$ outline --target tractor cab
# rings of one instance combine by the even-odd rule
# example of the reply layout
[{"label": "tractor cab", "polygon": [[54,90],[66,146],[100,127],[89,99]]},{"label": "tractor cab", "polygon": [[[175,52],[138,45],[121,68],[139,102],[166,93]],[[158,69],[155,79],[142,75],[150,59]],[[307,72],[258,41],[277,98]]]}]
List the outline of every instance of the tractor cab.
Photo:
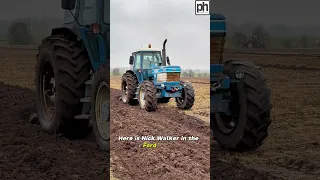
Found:
[{"label": "tractor cab", "polygon": [[53,32],[68,30],[68,32],[73,34],[81,39],[86,47],[90,60],[92,64],[93,70],[97,70],[100,66],[106,62],[109,57],[110,51],[109,45],[110,35],[110,15],[109,11],[110,7],[110,2],[102,0],[62,0],[62,8],[65,9],[64,20],[64,27],[60,28],[53,29]]},{"label": "tractor cab", "polygon": [[151,48],[151,45],[149,45],[149,48],[145,48],[139,49],[135,52],[133,52],[131,57],[129,58],[133,57],[133,61],[129,63],[133,66],[134,73],[135,71],[137,74],[141,73],[141,79],[146,80],[150,80],[153,78],[152,69],[155,68],[156,68],[162,65],[162,59],[161,50],[157,49]]}]

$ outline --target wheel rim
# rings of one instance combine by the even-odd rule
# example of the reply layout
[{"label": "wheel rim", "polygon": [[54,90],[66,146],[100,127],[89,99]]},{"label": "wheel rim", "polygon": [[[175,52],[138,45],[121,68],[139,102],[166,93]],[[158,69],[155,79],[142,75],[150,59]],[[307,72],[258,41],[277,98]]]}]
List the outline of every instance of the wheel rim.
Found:
[{"label": "wheel rim", "polygon": [[223,113],[219,113],[215,114],[215,118],[214,116],[216,122],[216,126],[219,128],[220,132],[224,133],[225,134],[229,134],[235,129],[236,125],[236,120],[227,116]]},{"label": "wheel rim", "polygon": [[106,82],[103,82],[99,84],[96,96],[95,105],[95,113],[96,121],[99,133],[104,140],[108,140],[110,137],[110,132],[109,127],[110,129],[109,110],[110,105],[109,96],[109,88]]},{"label": "wheel rim", "polygon": [[229,116],[224,113],[218,113],[214,114],[214,119],[216,123],[216,127],[218,128],[221,133],[225,134],[229,134],[233,132],[237,125],[238,117],[239,119],[240,110],[239,99],[237,90],[234,86],[231,91],[231,96],[232,98],[229,104],[229,108],[233,115]]},{"label": "wheel rim", "polygon": [[143,110],[145,107],[146,102],[145,97],[145,91],[143,87],[142,86],[139,92],[139,100],[140,106]]},{"label": "wheel rim", "polygon": [[55,95],[56,97],[55,88],[55,78],[52,65],[51,64],[49,61],[45,61],[42,68],[40,77],[40,94],[42,105],[42,110],[44,117],[45,120],[47,121],[51,121],[54,115],[55,111]]},{"label": "wheel rim", "polygon": [[127,97],[128,91],[127,90],[127,86],[126,82],[123,82],[122,87],[122,100],[123,102],[127,102]]},{"label": "wheel rim", "polygon": [[185,98],[185,88],[183,88],[181,93],[181,97],[177,97],[177,101],[180,105],[181,104],[184,102]]}]

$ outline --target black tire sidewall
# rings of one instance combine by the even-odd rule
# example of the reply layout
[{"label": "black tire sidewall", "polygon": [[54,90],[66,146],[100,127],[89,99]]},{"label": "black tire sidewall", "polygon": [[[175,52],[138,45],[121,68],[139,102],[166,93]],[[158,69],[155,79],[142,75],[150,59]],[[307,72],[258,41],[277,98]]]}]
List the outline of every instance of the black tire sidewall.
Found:
[{"label": "black tire sidewall", "polygon": [[[147,84],[150,84],[151,88],[156,91],[156,87],[154,85],[152,81],[144,81],[140,86],[140,87],[138,95],[139,102],[140,108],[145,110],[148,111],[155,111],[157,108],[158,100],[156,96],[158,95],[156,94],[152,94],[152,92],[149,92],[148,87],[147,89]],[[144,91],[145,103],[145,107],[143,108],[141,107],[140,96],[141,89],[145,90]]]},{"label": "black tire sidewall", "polygon": [[[92,103],[91,107],[90,116],[92,122],[93,130],[94,136],[95,134],[96,141],[98,145],[100,150],[105,151],[109,151],[110,149],[110,137],[109,140],[104,140],[101,136],[98,127],[95,114],[95,109],[96,109],[95,105],[96,97],[99,85],[103,82],[106,82],[109,87],[108,92],[109,90],[108,96],[109,94],[109,115],[108,119],[110,122],[110,86],[109,79],[107,73],[109,73],[109,69],[105,69],[108,67],[105,65],[103,65],[95,74],[92,85],[92,96],[91,94]],[[109,128],[109,134],[110,132],[110,125]]]},{"label": "black tire sidewall", "polygon": [[55,112],[53,116],[50,121],[46,120],[43,110],[44,106],[43,101],[41,86],[42,82],[40,82],[42,79],[41,75],[43,66],[46,62],[50,63],[53,69],[55,78],[56,85],[56,87],[59,82],[58,72],[55,61],[54,62],[53,48],[49,45],[46,44],[41,46],[37,59],[36,76],[35,80],[37,108],[37,110],[40,126],[46,131],[50,133],[54,133],[59,131],[60,120],[58,119],[59,115],[59,105],[59,101],[56,100],[60,97],[59,91],[55,91],[55,106],[56,104]]},{"label": "black tire sidewall", "polygon": [[247,110],[246,95],[245,93],[243,81],[240,81],[236,86],[238,94],[239,100],[239,114],[235,128],[229,135],[227,135],[221,132],[216,123],[216,121],[213,121],[213,126],[212,126],[214,134],[214,137],[225,144],[226,149],[227,148],[234,148],[233,146],[234,144],[238,144],[241,139],[243,135],[244,131],[247,121]]},{"label": "black tire sidewall", "polygon": [[[181,85],[183,86],[182,92],[183,90],[184,96],[182,104],[181,102],[179,102],[178,98],[174,98],[176,99],[176,103],[179,108],[182,109],[187,109],[185,108],[189,109],[190,108],[185,106],[187,106],[189,102],[188,101],[189,97],[188,99],[188,93],[186,92],[191,91],[192,91],[194,95],[194,90],[191,84],[190,83],[182,82],[181,81]],[[194,103],[193,101],[192,104]]]},{"label": "black tire sidewall", "polygon": [[[133,98],[135,98],[135,91],[137,89],[138,84],[136,84],[137,86],[135,87],[131,87],[135,90],[132,92],[129,92],[130,88],[127,87],[130,85],[128,76],[129,77],[134,78],[132,79],[136,78],[134,74],[130,72],[126,72],[122,77],[121,86],[121,92],[122,90],[121,94],[123,96],[121,97],[126,96],[126,102],[125,102],[122,100],[124,103],[128,104],[133,105],[137,104],[137,101]],[[123,92],[124,88],[123,84],[125,81],[127,88],[127,95],[123,94],[126,92]],[[133,81],[132,84],[134,83]]]}]

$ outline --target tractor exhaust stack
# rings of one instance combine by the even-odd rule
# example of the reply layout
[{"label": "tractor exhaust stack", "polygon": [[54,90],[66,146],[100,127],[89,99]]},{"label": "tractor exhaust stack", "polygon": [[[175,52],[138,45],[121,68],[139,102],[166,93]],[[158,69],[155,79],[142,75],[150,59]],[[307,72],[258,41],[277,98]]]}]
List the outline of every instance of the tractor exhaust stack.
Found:
[{"label": "tractor exhaust stack", "polygon": [[166,38],[165,41],[163,43],[162,56],[162,66],[166,66],[166,48],[165,47],[167,40]]}]

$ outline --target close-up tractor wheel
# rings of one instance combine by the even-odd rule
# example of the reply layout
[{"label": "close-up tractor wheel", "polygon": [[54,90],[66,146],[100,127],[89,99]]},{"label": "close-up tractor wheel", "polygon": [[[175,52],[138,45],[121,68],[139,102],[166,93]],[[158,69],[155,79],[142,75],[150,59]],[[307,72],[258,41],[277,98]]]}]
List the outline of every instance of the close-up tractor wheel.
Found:
[{"label": "close-up tractor wheel", "polygon": [[271,108],[270,99],[270,90],[267,86],[266,82],[266,78],[259,67],[255,66],[253,63],[246,61],[238,61],[232,60],[230,61],[226,61],[224,67],[224,74],[228,75],[232,79],[237,79],[241,73],[243,77],[241,78],[239,83],[232,84],[231,89],[231,98],[229,108],[232,113],[231,117],[226,115],[227,114],[221,113],[211,114],[211,128],[213,128],[214,138],[226,149],[238,151],[251,150],[260,147],[263,141],[268,135],[268,128],[271,122],[270,117]]},{"label": "close-up tractor wheel", "polygon": [[121,98],[124,103],[127,103],[131,105],[135,105],[139,103],[138,102],[135,98],[135,94],[138,86],[138,80],[135,75],[131,72],[125,72],[122,77],[121,88],[122,94],[122,98]]},{"label": "close-up tractor wheel", "polygon": [[37,112],[40,125],[46,131],[50,133],[63,133],[71,137],[85,136],[88,132],[88,120],[77,120],[73,117],[82,113],[82,104],[80,100],[85,94],[85,82],[90,76],[91,65],[82,43],[76,40],[72,40],[62,35],[53,35],[44,39],[41,46],[39,48],[39,53],[37,56],[37,64],[35,70],[35,77],[36,96]]},{"label": "close-up tractor wheel", "polygon": [[110,86],[109,88],[110,76],[109,78],[110,70],[105,63],[94,75],[92,87],[92,93],[91,97],[92,101],[90,117],[92,124],[93,128],[93,132],[95,136],[99,149],[103,151],[110,151]]},{"label": "close-up tractor wheel", "polygon": [[176,98],[176,105],[177,103],[178,108],[186,110],[189,109],[191,109],[194,104],[195,99],[195,95],[193,87],[191,84],[192,83],[181,82],[181,84],[183,87],[182,92],[182,96]]},{"label": "close-up tractor wheel", "polygon": [[144,81],[140,86],[138,98],[141,109],[145,109],[147,111],[153,111],[157,109],[157,90],[155,86],[152,81]]}]

